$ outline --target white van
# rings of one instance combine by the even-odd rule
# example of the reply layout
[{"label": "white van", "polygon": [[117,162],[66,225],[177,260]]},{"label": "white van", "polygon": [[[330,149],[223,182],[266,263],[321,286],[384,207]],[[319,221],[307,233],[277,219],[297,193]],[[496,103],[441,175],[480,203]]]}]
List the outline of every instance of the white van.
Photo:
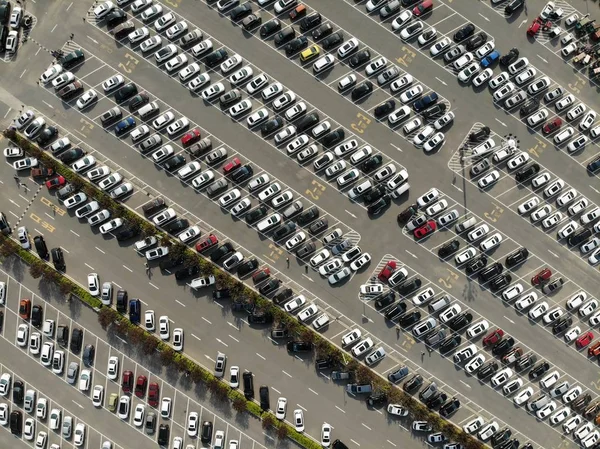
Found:
[{"label": "white van", "polygon": [[409,183],[405,183],[401,185],[398,188],[391,192],[391,196],[396,199],[400,197],[403,194],[408,191],[410,187]]},{"label": "white van", "polygon": [[569,126],[562,131],[554,137],[554,141],[556,144],[560,144],[564,142],[568,139],[573,135],[575,131],[574,128]]},{"label": "white van", "polygon": [[318,74],[328,69],[334,65],[335,59],[332,55],[328,54],[318,59],[313,65],[313,70],[315,74]]},{"label": "white van", "polygon": [[445,295],[436,301],[428,305],[429,312],[432,313],[436,313],[441,311],[446,308],[451,304],[451,300],[449,296]]},{"label": "white van", "polygon": [[154,102],[151,102],[139,109],[139,117],[143,119],[159,111],[159,107],[156,101],[152,101]]},{"label": "white van", "polygon": [[405,125],[404,124],[403,130],[405,134],[408,134],[414,131],[422,125],[420,118],[415,118],[409,122]]},{"label": "white van", "polygon": [[457,224],[455,227],[456,232],[460,234],[471,228],[475,225],[477,221],[475,217],[471,217]]}]

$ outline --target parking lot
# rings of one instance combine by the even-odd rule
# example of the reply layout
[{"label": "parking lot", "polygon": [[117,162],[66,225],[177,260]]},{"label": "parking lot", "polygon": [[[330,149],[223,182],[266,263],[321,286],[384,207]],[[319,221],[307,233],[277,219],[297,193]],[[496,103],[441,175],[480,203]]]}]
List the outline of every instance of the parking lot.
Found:
[{"label": "parking lot", "polygon": [[[499,328],[516,340],[514,346],[549,363],[559,380],[594,396],[599,373],[586,349],[595,343],[597,272],[590,258],[594,250],[582,251],[578,246],[597,238],[596,219],[580,221],[598,205],[598,174],[585,168],[599,156],[594,118],[586,129],[578,127],[587,113],[598,109],[594,82],[583,68],[562,57],[560,38],[570,31],[562,22],[572,14],[586,15],[587,2],[553,2],[564,11],[558,40],[543,30],[531,40],[525,32],[546,3],[536,0],[509,17],[503,11],[507,3],[436,1],[432,11],[421,16],[425,29],[436,28],[435,38],[424,45],[391,29],[403,8],[382,20],[377,10],[368,14],[365,2],[305,2],[309,14],[321,13],[321,23],[304,32],[287,15],[252,1],[252,10],[263,22],[246,31],[242,17],[232,19],[213,4],[180,0],[156,3],[189,28],[202,30],[202,40],[228,53],[216,66],[207,64],[208,51],[199,56],[153,25],[127,4],[123,8],[135,28],[148,27],[150,36],[161,35],[163,49],[171,41],[188,61],[170,71],[149,52],[125,38],[115,39],[104,21],[95,19],[93,4],[54,4],[45,20],[38,20],[29,40],[8,63],[11,89],[3,91],[0,114],[7,123],[29,108],[96,161],[82,173],[104,166],[134,187],[121,203],[138,213],[152,199],[161,198],[187,226],[197,226],[201,238],[187,242],[190,247],[212,235],[271,270],[271,278],[282,280],[279,289],[290,288],[331,319],[328,327],[319,331],[337,346],[352,328],[385,348],[387,357],[371,368],[384,377],[404,364],[462,403],[452,421],[461,426],[478,416],[512,428],[514,437],[535,447],[561,449],[578,444],[561,430],[524,409],[515,411],[512,396],[454,365],[452,356],[473,343],[488,362],[496,358],[465,332],[468,326],[486,319],[490,331]],[[38,180],[29,179],[27,171],[19,172],[19,183],[11,186],[12,162],[9,158],[0,173],[9,193],[0,203],[12,226],[26,226],[31,235],[41,235],[67,251],[67,274],[84,285],[92,271],[121,288],[138,290],[144,306],[184,327],[191,355],[212,367],[216,350],[226,350],[231,361],[246,366],[275,393],[285,396],[306,412],[307,433],[317,439],[324,419],[333,424],[335,437],[352,444],[382,447],[410,444],[410,420],[384,420],[385,408],[365,408],[364,401],[346,395],[311,364],[286,354],[222,302],[202,299],[211,292],[191,292],[190,279],[176,282],[152,260],[147,273],[131,242],[117,242],[112,233],[104,235],[77,218]],[[436,44],[472,23],[474,36],[483,31],[502,56],[516,46],[536,74],[516,89],[520,90],[546,75],[550,81],[547,88],[509,109],[492,97],[494,90],[457,81],[459,70],[429,51]],[[255,443],[244,432],[268,446],[266,438],[235,429],[208,405],[173,389],[141,361],[128,358],[102,337],[93,337],[97,352],[93,380],[105,386],[105,398],[120,388],[105,378],[107,357],[119,353],[121,366],[160,380],[161,394],[187,404],[171,417],[171,438],[185,435],[186,415],[194,409],[245,447]],[[440,328],[463,335],[460,344],[445,355],[412,334],[413,323],[396,329],[398,318],[388,319],[385,312],[404,303],[403,318],[418,312],[420,322],[440,316],[412,303],[412,296],[428,288],[451,297],[471,324],[453,330],[445,322]],[[81,48],[86,61],[70,70],[85,92],[93,88],[98,99],[79,109],[78,96],[63,102],[51,84],[35,83],[52,62],[41,46],[67,53]],[[409,272],[396,293],[418,278],[421,285],[392,306],[376,307],[377,298],[358,294],[362,285],[376,283],[377,274],[390,259]],[[525,262],[503,271],[511,277],[493,293],[490,280],[481,282],[453,259],[472,246],[477,257],[485,253],[488,268],[525,246],[529,254]],[[433,187],[439,190],[440,210],[430,212],[429,220],[437,220],[437,230],[418,240],[395,216]],[[103,88],[103,83],[118,74],[124,84],[133,83],[158,105],[158,113],[143,118]],[[471,169],[482,160],[470,154],[478,144],[467,138],[487,126],[494,143],[488,167],[476,175]],[[264,39],[260,27],[274,19],[306,40],[290,54],[274,34]],[[339,42],[328,49],[330,37],[340,33],[345,44],[355,37],[358,53],[368,49],[371,58],[356,65],[338,54]],[[350,261],[337,263],[336,244],[346,241],[372,259],[356,271]],[[290,229],[259,231],[263,218],[285,215],[286,206],[300,201],[302,212],[282,220]],[[515,173],[534,164],[551,179],[538,188],[515,180]],[[565,284],[551,295],[532,285],[532,278],[546,268]],[[453,227],[465,217],[476,217],[476,226],[487,225],[486,235],[473,240]],[[212,86],[238,90],[241,97],[226,106],[216,97],[206,100],[201,93]],[[190,122],[172,134],[157,128],[153,120],[169,112]],[[336,140],[313,134],[314,125],[298,131],[307,116],[344,135]],[[569,235],[557,236],[571,221],[592,233],[582,242],[569,245]],[[560,85],[574,99],[562,110],[542,97]],[[194,155],[181,137],[195,129],[211,148]],[[285,108],[260,94],[267,87],[296,95]],[[90,430],[86,443],[98,448],[107,432],[82,415]],[[209,171],[223,186],[216,193],[194,184],[195,178]],[[264,179],[278,191],[267,199],[247,184],[253,179]],[[350,275],[332,286],[324,269],[331,261]],[[408,115],[393,124],[381,105],[408,106]],[[414,103],[434,92],[439,96],[435,112],[424,112]],[[442,141],[431,151],[423,150],[423,142],[440,131]],[[211,79],[194,91],[187,86],[191,79],[203,73]],[[544,389],[525,375],[519,391],[532,386],[534,397]],[[160,136],[160,144],[146,151],[139,145],[150,135]],[[4,337],[12,347],[16,327],[10,325],[6,313]],[[122,115],[106,124],[101,115],[118,105]],[[320,54],[302,63],[300,53],[316,44]],[[491,159],[492,153],[509,147],[514,153],[500,162]],[[221,70],[219,64],[235,54],[241,60],[230,70]],[[582,149],[571,153],[567,146],[582,135],[587,139]],[[557,179],[564,181],[559,193],[548,195],[543,191]],[[179,71],[196,62],[195,74],[181,82]],[[496,234],[502,242],[489,251],[479,246]],[[122,119],[135,123],[118,136],[112,131]],[[330,67],[315,75],[314,61],[332,59]],[[353,87],[371,84],[373,91],[358,99]],[[512,170],[505,163],[522,152],[525,162]],[[313,165],[329,153],[334,171]],[[241,114],[229,109],[242,99],[252,105]],[[460,218],[446,225],[438,220],[454,209]],[[541,128],[559,118],[561,129],[546,134]],[[558,145],[553,138],[570,126],[573,134]],[[250,166],[251,174],[238,180],[230,171]],[[229,78],[241,68],[250,74],[239,84]],[[137,440],[151,442],[140,429],[127,425]],[[401,96],[416,86],[423,87],[414,101]],[[566,115],[581,102],[585,112],[570,120]],[[384,198],[403,183],[411,184],[396,198]],[[563,315],[546,325],[542,315],[555,311]],[[481,181],[496,170],[498,179],[481,189]],[[279,116],[282,123],[264,132],[260,127]],[[150,128],[139,141],[132,142],[131,131]],[[523,115],[518,109],[536,99],[541,103]],[[523,309],[514,304],[534,294],[537,299]],[[65,15],[71,37],[55,25]],[[558,205],[555,200],[573,188],[575,196]],[[443,258],[437,252],[453,243],[459,247]],[[367,195],[355,194],[357,186],[377,186]],[[56,396],[57,403],[75,416],[69,401]],[[518,297],[507,299],[502,294],[519,284]],[[575,339],[592,332],[592,342],[581,346]],[[332,26],[328,36],[312,35],[325,24]],[[410,84],[393,93],[393,82],[406,79]],[[554,324],[573,318],[566,328],[554,333]],[[260,90],[249,94],[248,83],[261,80]],[[311,241],[315,248],[296,255],[296,250]],[[200,325],[189,318],[191,306],[200,315]],[[38,5],[27,5],[33,17],[41,17]],[[197,171],[187,178],[177,172],[184,167]],[[383,58],[385,69],[373,69],[370,64]],[[527,119],[541,112],[543,118],[531,126]],[[491,62],[494,78],[505,66]],[[451,112],[451,119],[438,127],[437,120]],[[36,384],[16,368],[14,376]],[[549,215],[557,219],[551,226],[541,224]],[[270,203],[280,192],[285,205]],[[530,216],[539,209],[547,212],[538,220]],[[340,81],[356,84],[340,92]],[[383,71],[394,79],[377,80]],[[415,119],[417,125],[405,131],[404,126]],[[571,308],[575,295],[585,299]],[[249,127],[248,118],[264,121]],[[226,153],[213,161],[214,150]],[[384,281],[382,296],[391,291]],[[327,253],[319,263],[312,257]],[[531,318],[539,306],[543,314]]]}]

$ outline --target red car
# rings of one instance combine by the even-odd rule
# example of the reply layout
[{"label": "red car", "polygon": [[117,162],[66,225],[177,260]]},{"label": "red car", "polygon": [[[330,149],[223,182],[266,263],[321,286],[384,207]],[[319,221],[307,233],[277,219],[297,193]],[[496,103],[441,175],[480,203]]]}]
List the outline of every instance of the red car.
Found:
[{"label": "red car", "polygon": [[504,334],[503,330],[498,328],[487,335],[483,340],[483,344],[486,346],[494,345],[499,342],[503,338]]},{"label": "red car", "polygon": [[65,178],[61,175],[59,175],[47,181],[46,182],[46,186],[48,190],[51,190],[59,188],[65,185],[66,182]]},{"label": "red car", "polygon": [[134,375],[132,371],[128,370],[123,372],[122,381],[122,390],[126,393],[128,393],[132,391],[133,385],[133,379]]},{"label": "red car", "polygon": [[436,230],[437,225],[435,220],[428,220],[427,223],[420,227],[415,230],[414,233],[415,238],[419,239],[423,238],[432,233]]},{"label": "red car", "polygon": [[159,391],[159,387],[158,383],[154,382],[153,382],[149,384],[148,393],[148,402],[150,406],[155,407],[158,405],[160,397]]},{"label": "red car", "polygon": [[197,243],[196,245],[196,249],[199,253],[217,244],[218,243],[218,239],[214,234],[210,234],[207,239]]},{"label": "red car", "polygon": [[241,166],[241,162],[239,158],[235,157],[223,167],[223,173],[226,175],[230,174],[230,173]]},{"label": "red car", "polygon": [[593,332],[589,331],[580,336],[576,341],[576,347],[580,349],[585,347],[589,345],[593,339],[594,337]]},{"label": "red car", "polygon": [[396,269],[397,265],[396,261],[392,260],[387,262],[378,275],[378,279],[382,281],[383,282],[387,282],[387,281],[394,271]]},{"label": "red car", "polygon": [[146,391],[147,383],[147,377],[144,375],[139,375],[137,378],[135,388],[135,395],[140,398],[144,396]]},{"label": "red car", "polygon": [[544,23],[538,16],[532,23],[528,28],[527,31],[527,35],[534,37],[539,31]]},{"label": "red car", "polygon": [[552,275],[552,273],[550,269],[546,268],[542,269],[539,273],[532,277],[531,281],[532,285],[536,286],[541,284],[546,281],[549,280]]},{"label": "red car", "polygon": [[182,146],[186,146],[190,145],[200,139],[201,135],[200,131],[197,129],[193,129],[185,134],[181,139]]},{"label": "red car", "polygon": [[423,16],[424,15],[429,12],[433,9],[433,0],[423,0],[420,4],[415,7],[414,8],[412,12],[415,17]]},{"label": "red car", "polygon": [[562,119],[558,117],[550,121],[544,125],[542,129],[544,135],[545,134],[550,134],[557,130],[561,127],[562,123]]}]

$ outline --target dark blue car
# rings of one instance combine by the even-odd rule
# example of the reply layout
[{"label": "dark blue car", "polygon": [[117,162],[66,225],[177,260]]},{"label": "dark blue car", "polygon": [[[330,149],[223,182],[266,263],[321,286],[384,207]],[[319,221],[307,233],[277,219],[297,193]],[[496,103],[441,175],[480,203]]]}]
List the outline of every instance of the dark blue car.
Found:
[{"label": "dark blue car", "polygon": [[428,95],[424,96],[413,104],[413,108],[415,112],[419,112],[423,110],[436,103],[438,99],[438,94],[435,92],[433,92]]},{"label": "dark blue car", "polygon": [[483,68],[488,68],[489,66],[500,58],[500,53],[496,50],[495,50],[482,59],[480,63]]},{"label": "dark blue car", "polygon": [[131,128],[135,127],[136,125],[135,119],[132,117],[127,117],[127,118],[123,120],[117,124],[114,131],[117,136],[121,135]]},{"label": "dark blue car", "polygon": [[129,319],[131,323],[135,324],[139,324],[141,316],[141,303],[140,299],[131,299],[129,303]]}]

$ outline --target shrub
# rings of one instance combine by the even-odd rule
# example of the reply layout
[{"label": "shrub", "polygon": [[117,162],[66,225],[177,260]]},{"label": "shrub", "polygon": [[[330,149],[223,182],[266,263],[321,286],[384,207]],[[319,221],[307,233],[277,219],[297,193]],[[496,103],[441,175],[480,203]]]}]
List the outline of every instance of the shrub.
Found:
[{"label": "shrub", "polygon": [[275,419],[271,413],[265,412],[262,417],[262,425],[263,429],[267,430],[271,428],[275,423]]},{"label": "shrub", "polygon": [[240,397],[237,397],[233,399],[232,404],[233,409],[239,413],[247,411],[246,400]]},{"label": "shrub", "polygon": [[277,431],[277,436],[279,440],[283,440],[288,437],[289,433],[289,427],[287,426],[288,425],[282,424],[278,426]]},{"label": "shrub", "polygon": [[102,327],[102,328],[106,330],[110,324],[114,322],[115,320],[113,309],[112,309],[105,307],[99,311],[98,315],[98,319],[99,323]]},{"label": "shrub", "polygon": [[44,267],[42,263],[38,262],[39,263],[34,263],[30,265],[29,270],[30,275],[35,279],[37,279],[41,277],[44,271]]},{"label": "shrub", "polygon": [[175,352],[171,347],[167,345],[163,345],[161,349],[160,354],[161,364],[164,366],[169,366],[173,364],[174,362]]}]

